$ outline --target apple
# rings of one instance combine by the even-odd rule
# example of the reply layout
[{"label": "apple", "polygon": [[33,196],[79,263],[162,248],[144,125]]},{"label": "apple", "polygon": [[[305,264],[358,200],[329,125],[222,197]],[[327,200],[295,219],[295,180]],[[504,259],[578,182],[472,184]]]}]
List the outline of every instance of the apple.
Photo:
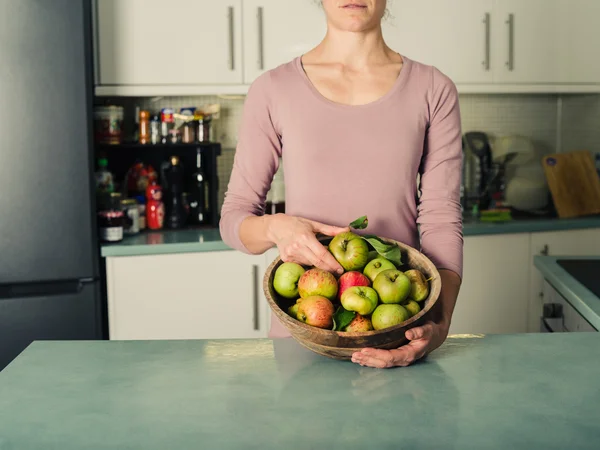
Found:
[{"label": "apple", "polygon": [[346,332],[364,332],[373,330],[373,326],[371,320],[367,317],[362,316],[358,313],[350,323],[344,330]]},{"label": "apple", "polygon": [[411,283],[411,292],[408,297],[417,302],[422,302],[428,297],[429,293],[429,288],[428,283],[424,276],[422,272],[417,269],[411,269],[404,272],[406,276],[410,279]]},{"label": "apple", "polygon": [[273,288],[279,295],[287,299],[293,299],[298,297],[298,282],[301,276],[305,273],[305,269],[299,264],[291,262],[285,262],[276,269],[273,280]]},{"label": "apple", "polygon": [[350,287],[357,286],[371,286],[371,282],[365,275],[358,271],[349,271],[351,272],[346,272],[339,277],[338,282],[339,287],[337,296],[339,301],[344,291]]},{"label": "apple", "polygon": [[389,269],[383,271],[378,274],[373,283],[373,287],[379,296],[382,303],[389,304],[398,304],[407,299],[411,291],[411,283],[409,278],[401,271],[394,269]]},{"label": "apple", "polygon": [[297,320],[312,326],[325,329],[331,329],[333,325],[333,321],[334,307],[332,303],[328,298],[317,295],[304,298],[298,305],[297,312]]},{"label": "apple", "polygon": [[396,266],[390,261],[383,257],[379,256],[369,262],[365,267],[363,273],[373,282],[379,273],[385,270],[396,269]]},{"label": "apple", "polygon": [[414,316],[420,312],[421,308],[419,304],[414,300],[408,300],[407,302],[402,305],[409,313],[410,317]]},{"label": "apple", "polygon": [[312,296],[322,296],[330,300],[335,300],[338,290],[338,284],[334,275],[327,271],[317,268],[312,268],[303,273],[298,282],[298,291],[301,298],[304,298]]},{"label": "apple", "polygon": [[398,304],[382,304],[377,307],[373,313],[371,319],[374,330],[380,330],[401,324],[402,323],[410,318],[409,312],[402,306]]},{"label": "apple", "polygon": [[344,269],[346,271],[362,270],[368,262],[369,248],[367,242],[360,236],[351,232],[343,232],[336,235],[329,244],[328,249]]},{"label": "apple", "polygon": [[364,286],[354,286],[347,289],[341,297],[341,303],[344,308],[349,311],[354,311],[361,315],[365,316],[370,314],[374,311],[378,304],[378,297],[377,293],[373,288]]},{"label": "apple", "polygon": [[299,303],[295,303],[295,304],[289,307],[288,309],[288,313],[291,317],[296,318],[297,320]]}]

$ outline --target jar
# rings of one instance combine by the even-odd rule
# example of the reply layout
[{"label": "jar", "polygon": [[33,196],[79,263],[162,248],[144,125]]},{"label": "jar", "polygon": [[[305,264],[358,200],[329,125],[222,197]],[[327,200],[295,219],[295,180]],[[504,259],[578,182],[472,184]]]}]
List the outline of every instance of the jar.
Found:
[{"label": "jar", "polygon": [[161,123],[160,118],[158,115],[154,115],[151,120],[150,123],[150,143],[153,144],[157,144],[161,142]]},{"label": "jar", "polygon": [[183,124],[181,128],[182,130],[181,135],[181,139],[182,143],[187,143],[185,144],[194,143],[196,139],[196,129],[191,121],[188,121]]},{"label": "jar", "polygon": [[111,243],[123,241],[123,233],[124,215],[121,204],[121,194],[114,192],[110,194],[110,198],[107,202],[104,209],[98,212],[98,221],[99,237],[101,241]]},{"label": "jar", "polygon": [[140,212],[138,207],[138,203],[134,198],[130,198],[123,200],[122,205],[124,217],[123,233],[127,235],[132,235],[136,234],[140,232],[140,226],[139,222],[140,216]]},{"label": "jar", "polygon": [[146,229],[146,200],[144,196],[145,195],[139,195],[135,197],[138,205],[139,215],[139,227],[140,231]]},{"label": "jar", "polygon": [[149,111],[143,110],[139,112],[139,144],[148,144],[150,141],[150,115]]},{"label": "jar", "polygon": [[120,106],[108,105],[110,106],[96,106],[94,109],[94,137],[96,143],[105,144],[120,144],[122,139],[122,127],[124,112],[124,108]]}]

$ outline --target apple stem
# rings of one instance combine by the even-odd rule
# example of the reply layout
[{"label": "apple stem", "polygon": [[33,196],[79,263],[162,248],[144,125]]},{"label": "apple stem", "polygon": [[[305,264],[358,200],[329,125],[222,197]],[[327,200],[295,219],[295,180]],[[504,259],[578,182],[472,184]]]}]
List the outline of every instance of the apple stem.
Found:
[{"label": "apple stem", "polygon": [[427,281],[425,282],[429,282],[435,278],[436,277],[431,276],[433,277],[431,277],[425,280]]}]

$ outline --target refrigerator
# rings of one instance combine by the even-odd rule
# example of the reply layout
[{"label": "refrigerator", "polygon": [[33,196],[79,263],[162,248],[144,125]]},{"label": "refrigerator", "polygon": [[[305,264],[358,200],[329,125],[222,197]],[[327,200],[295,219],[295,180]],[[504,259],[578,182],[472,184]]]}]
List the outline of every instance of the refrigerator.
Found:
[{"label": "refrigerator", "polygon": [[35,340],[102,340],[103,330],[99,250],[96,233],[92,128],[93,80],[90,0],[0,0],[0,181],[2,188],[0,195],[0,371]]}]

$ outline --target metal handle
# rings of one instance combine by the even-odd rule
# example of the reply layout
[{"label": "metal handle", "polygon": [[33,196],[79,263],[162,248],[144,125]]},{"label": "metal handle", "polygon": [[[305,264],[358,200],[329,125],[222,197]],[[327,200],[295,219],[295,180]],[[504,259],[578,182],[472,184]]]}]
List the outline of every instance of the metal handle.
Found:
[{"label": "metal handle", "polygon": [[254,330],[258,331],[260,329],[259,322],[259,301],[258,276],[258,272],[259,268],[258,265],[253,265],[253,312],[254,310],[253,318],[253,322]]},{"label": "metal handle", "polygon": [[508,60],[506,64],[510,72],[514,70],[514,37],[515,25],[514,14],[509,14],[509,17],[506,23],[509,29],[509,53]]},{"label": "metal handle", "polygon": [[235,60],[234,47],[234,9],[231,5],[228,9],[229,36],[229,57],[230,55],[229,66],[230,70],[235,70],[235,65],[234,58]]},{"label": "metal handle", "polygon": [[490,57],[491,49],[490,51],[491,35],[491,17],[490,13],[486,13],[483,21],[485,25],[485,58],[482,63],[486,71],[490,71]]},{"label": "metal handle", "polygon": [[258,51],[259,49],[258,58],[258,69],[263,71],[264,67],[264,43],[263,20],[263,7],[258,7],[257,15],[258,27]]},{"label": "metal handle", "polygon": [[541,255],[547,256],[549,253],[549,249],[548,245],[544,245],[543,249],[540,252]]}]

